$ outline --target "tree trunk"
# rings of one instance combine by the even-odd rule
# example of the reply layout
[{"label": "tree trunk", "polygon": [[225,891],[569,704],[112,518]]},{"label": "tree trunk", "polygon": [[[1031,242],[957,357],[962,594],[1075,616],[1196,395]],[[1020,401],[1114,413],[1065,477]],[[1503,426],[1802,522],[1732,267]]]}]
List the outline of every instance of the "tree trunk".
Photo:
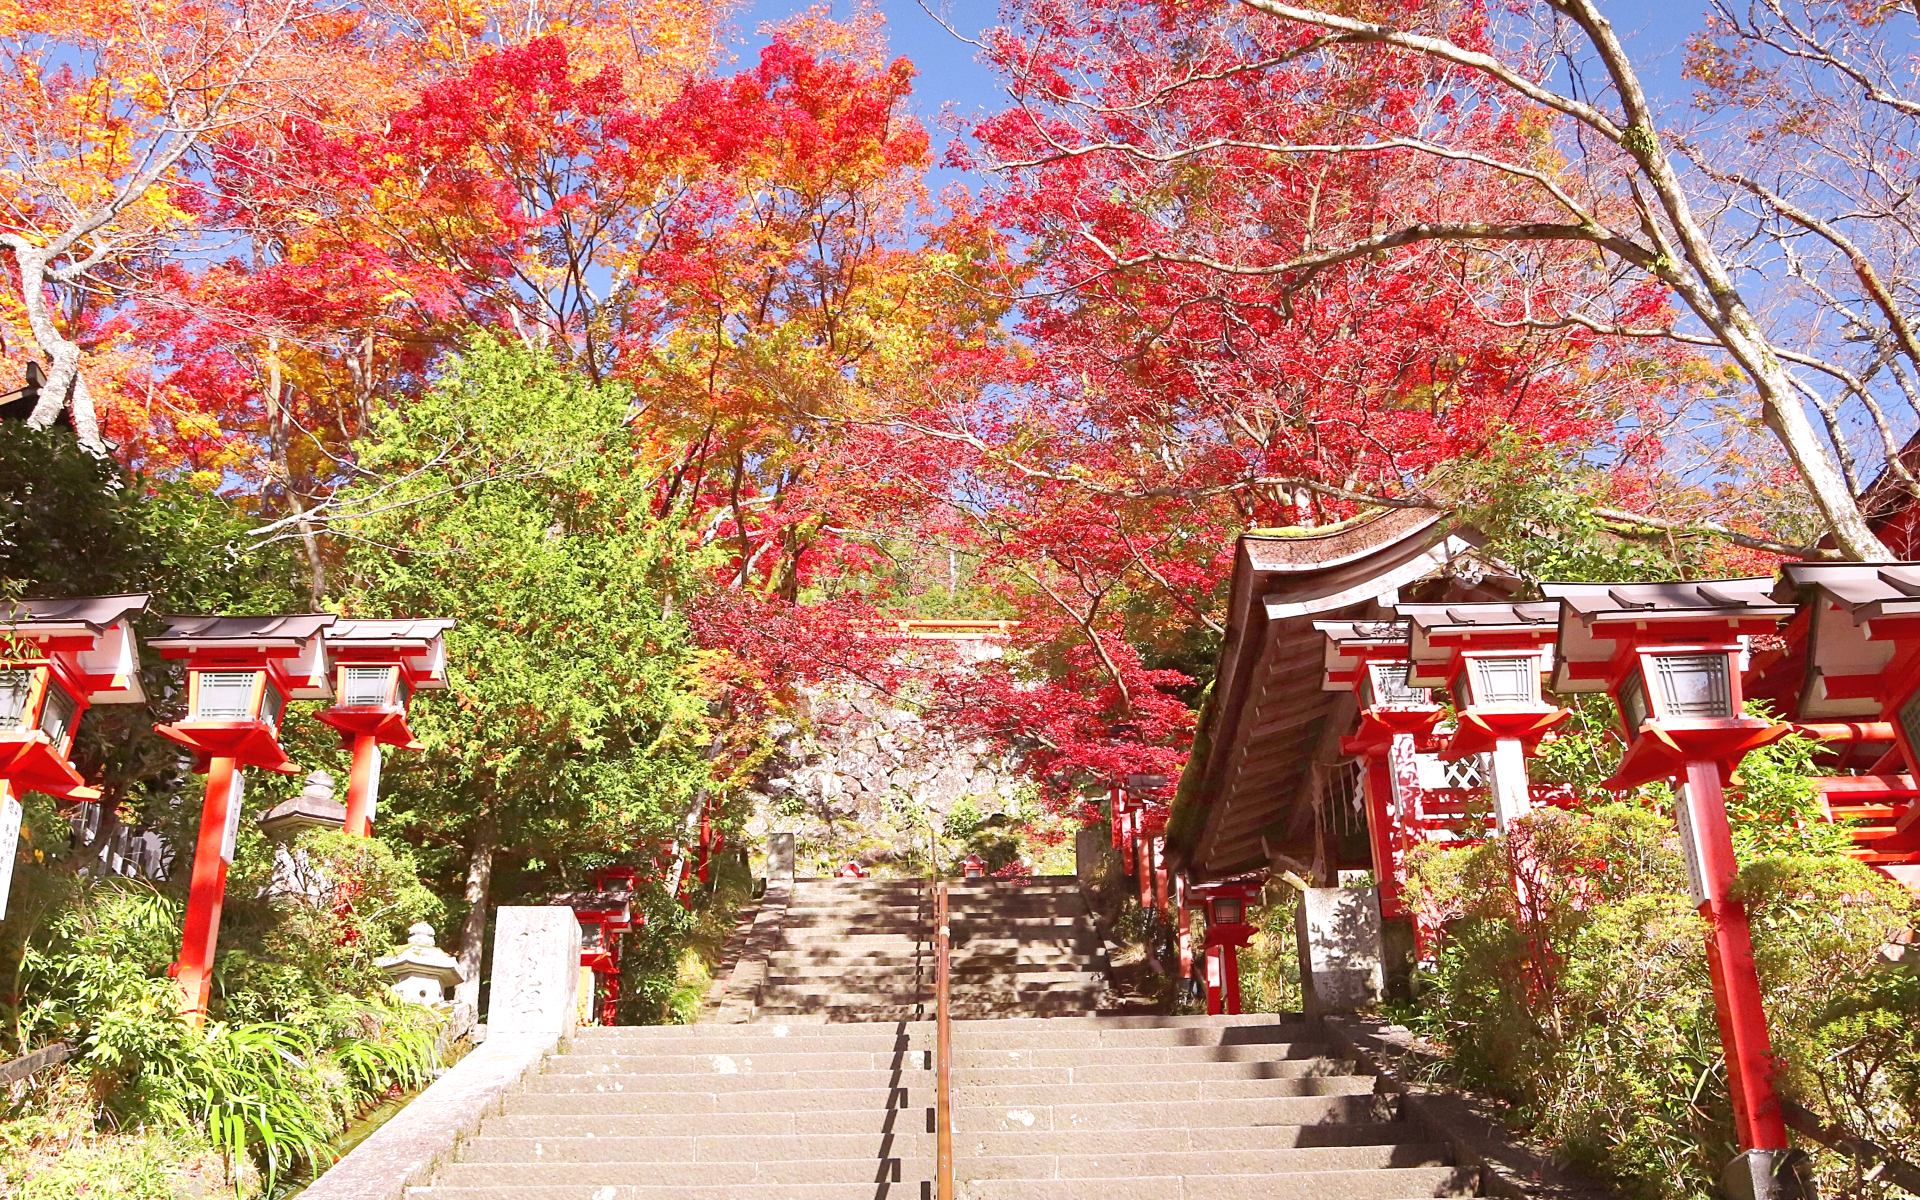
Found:
[{"label": "tree trunk", "polygon": [[474,834],[465,889],[465,899],[469,908],[462,931],[458,960],[463,978],[455,990],[454,1001],[466,1004],[478,1015],[480,982],[488,914],[493,852],[497,835],[497,820],[490,806],[484,813]]}]

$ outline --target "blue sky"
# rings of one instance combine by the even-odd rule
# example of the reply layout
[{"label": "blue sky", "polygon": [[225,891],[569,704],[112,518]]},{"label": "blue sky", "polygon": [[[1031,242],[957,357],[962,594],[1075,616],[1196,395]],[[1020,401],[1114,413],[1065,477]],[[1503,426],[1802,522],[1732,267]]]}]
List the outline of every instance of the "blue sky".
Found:
[{"label": "blue sky", "polygon": [[[914,0],[875,0],[887,19],[893,53],[910,58],[921,72],[915,84],[916,103],[922,116],[931,119],[950,106],[961,117],[994,112],[1003,101],[990,71],[975,60],[975,48],[955,40]],[[1680,48],[1686,36],[1699,26],[1706,0],[1620,0],[1614,4],[1602,0],[1602,9],[1628,44],[1642,70],[1644,83],[1669,103],[1683,101],[1687,92],[1679,76]],[[742,41],[737,49],[743,59],[753,56],[765,40],[756,33],[762,22],[777,21],[808,9],[810,0],[750,0],[737,19]],[[996,22],[998,0],[927,0],[961,32],[971,37]],[[837,13],[851,12],[851,0],[832,0]],[[935,147],[945,146],[947,135],[935,131]],[[939,171],[938,183],[958,175]]]}]

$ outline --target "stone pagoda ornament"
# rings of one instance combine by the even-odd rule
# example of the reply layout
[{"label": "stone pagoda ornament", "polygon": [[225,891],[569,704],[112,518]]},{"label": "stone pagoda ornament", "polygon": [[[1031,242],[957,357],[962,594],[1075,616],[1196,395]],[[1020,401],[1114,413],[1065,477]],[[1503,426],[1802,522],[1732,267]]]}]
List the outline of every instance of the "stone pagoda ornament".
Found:
[{"label": "stone pagoda ornament", "polygon": [[463,975],[454,957],[436,946],[434,928],[425,921],[410,926],[408,944],[392,955],[376,959],[374,965],[389,977],[391,991],[404,1002],[437,1006],[447,1001],[447,990],[462,982]]}]

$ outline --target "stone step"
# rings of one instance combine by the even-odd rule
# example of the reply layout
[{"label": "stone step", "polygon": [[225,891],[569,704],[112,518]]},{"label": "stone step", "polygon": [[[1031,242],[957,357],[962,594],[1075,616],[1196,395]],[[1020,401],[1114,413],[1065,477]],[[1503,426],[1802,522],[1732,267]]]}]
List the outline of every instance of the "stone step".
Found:
[{"label": "stone step", "polygon": [[931,1072],[917,1067],[903,1069],[827,1070],[802,1073],[782,1070],[763,1070],[743,1065],[730,1072],[595,1074],[546,1073],[526,1079],[526,1094],[560,1094],[583,1095],[801,1090],[816,1087],[834,1089],[871,1089],[882,1093],[887,1086],[931,1085]]},{"label": "stone step", "polygon": [[922,1049],[934,1043],[931,1032],[919,1038],[897,1032],[895,1025],[870,1025],[851,1030],[848,1037],[827,1036],[816,1031],[843,1027],[808,1025],[787,1026],[787,1032],[774,1036],[741,1036],[724,1030],[763,1030],[776,1027],[773,1023],[750,1023],[736,1026],[704,1025],[696,1027],[708,1031],[710,1036],[663,1039],[607,1038],[588,1040],[576,1034],[571,1050],[548,1061],[558,1063],[583,1054],[621,1058],[666,1055],[757,1054],[765,1052],[858,1052],[891,1054],[900,1049]]},{"label": "stone step", "polygon": [[1000,1157],[956,1156],[956,1178],[1026,1180],[1101,1178],[1115,1175],[1176,1176],[1186,1179],[1209,1176],[1276,1176],[1347,1171],[1377,1171],[1393,1168],[1452,1166],[1450,1149],[1440,1144],[1404,1143],[1395,1145],[1274,1149],[1228,1151],[1136,1152],[1117,1154],[1016,1155]]},{"label": "stone step", "polygon": [[[1363,1076],[1338,1076],[1321,1078],[1302,1078],[1169,1080],[1154,1089],[1153,1096],[1164,1101],[1295,1096],[1371,1095],[1374,1088],[1374,1078]],[[1142,1095],[1138,1083],[1112,1083],[1040,1084],[998,1083],[955,1089],[955,1111],[964,1106],[1008,1108],[1129,1101]]]},{"label": "stone step", "polygon": [[450,1187],[613,1186],[647,1186],[699,1184],[779,1186],[816,1183],[866,1183],[870,1190],[878,1181],[903,1182],[906,1178],[931,1179],[933,1164],[931,1155],[911,1159],[881,1158],[871,1153],[856,1158],[777,1158],[764,1161],[652,1162],[452,1163],[442,1167],[435,1177],[436,1186]]},{"label": "stone step", "polygon": [[663,1074],[678,1075],[797,1072],[813,1073],[891,1069],[895,1064],[893,1051],[787,1049],[783,1047],[755,1051],[744,1048],[732,1054],[596,1055],[576,1053],[550,1057],[546,1074],[617,1073],[632,1076]]},{"label": "stone step", "polygon": [[[1455,1167],[1416,1167],[1394,1170],[1322,1172],[1311,1175],[1240,1175],[1088,1178],[1069,1180],[979,1180],[956,1186],[959,1200],[1251,1200],[1256,1197],[1274,1200],[1417,1200],[1429,1197],[1464,1197],[1478,1194],[1479,1174],[1476,1169]],[[639,1197],[609,1197],[605,1200],[646,1200]]]},{"label": "stone step", "polygon": [[1004,1084],[1043,1085],[1136,1083],[1150,1088],[1157,1082],[1188,1082],[1212,1080],[1238,1080],[1328,1078],[1354,1078],[1352,1060],[1308,1059],[1284,1061],[1183,1063],[1121,1063],[1067,1067],[1004,1068],[993,1066],[966,1068],[957,1065],[953,1075],[954,1085],[971,1087]]},{"label": "stone step", "polygon": [[637,1079],[658,1074],[698,1075],[747,1073],[768,1074],[786,1072],[817,1074],[825,1072],[906,1069],[931,1069],[931,1047],[866,1051],[806,1050],[786,1039],[775,1049],[759,1050],[735,1046],[732,1053],[662,1055],[577,1053],[553,1056],[547,1060],[543,1076],[580,1075]]},{"label": "stone step", "polygon": [[[616,1114],[505,1114],[486,1117],[477,1135],[481,1137],[524,1138],[584,1137],[607,1138],[693,1137],[714,1135],[749,1136],[879,1135],[890,1128],[901,1133],[926,1130],[928,1123],[927,1108],[885,1109],[876,1106],[867,1109],[748,1112],[667,1112]],[[929,1105],[933,1095],[926,1092]]]},{"label": "stone step", "polygon": [[1057,1066],[1140,1065],[1159,1063],[1261,1063],[1292,1059],[1328,1059],[1335,1051],[1326,1042],[1300,1042],[1257,1045],[1034,1048],[985,1049],[955,1046],[954,1063],[956,1067],[1005,1068]]},{"label": "stone step", "polygon": [[[1010,1031],[1066,1029],[1218,1029],[1245,1026],[1301,1025],[1299,1014],[1246,1014],[1206,1016],[1169,1016],[1156,1014],[1070,1018],[1010,1018],[977,1023],[983,1031],[990,1028]],[[956,1023],[953,1030],[956,1038],[965,1033],[965,1023]]]},{"label": "stone step", "polygon": [[906,1120],[890,1133],[877,1121],[868,1130],[826,1134],[693,1134],[628,1137],[609,1136],[509,1137],[482,1135],[462,1145],[461,1161],[468,1163],[693,1164],[695,1179],[702,1164],[721,1163],[797,1162],[812,1159],[846,1160],[914,1157],[931,1158],[935,1152],[935,1136]]},{"label": "stone step", "polygon": [[1186,1129],[1244,1126],[1309,1126],[1335,1128],[1373,1123],[1379,1117],[1391,1114],[1392,1100],[1369,1095],[1188,1099],[1140,1099],[1136,1088],[1127,1100],[1103,1102],[1091,1098],[1044,1105],[1030,1104],[955,1106],[955,1135],[998,1132],[1066,1131],[1132,1131],[1167,1128]]},{"label": "stone step", "polygon": [[[408,1200],[740,1200],[741,1193],[735,1185],[694,1182],[664,1185],[560,1185],[414,1188],[408,1191]],[[930,1196],[931,1173],[921,1176],[906,1175],[901,1182],[883,1185],[869,1180],[857,1183],[787,1184],[781,1187],[777,1200],[872,1200],[883,1195],[891,1200],[919,1200],[924,1195]]]},{"label": "stone step", "polygon": [[[1124,1127],[1095,1122],[1083,1112],[1084,1124],[1052,1128],[1050,1110],[1039,1111],[1033,1127],[991,1109],[992,1121],[976,1120],[981,1110],[956,1113],[956,1153],[993,1155],[1122,1153],[1134,1150],[1196,1151],[1383,1144],[1418,1140],[1417,1130],[1407,1124],[1381,1121],[1321,1122],[1317,1118],[1348,1116],[1349,1112],[1323,1104],[1317,1109],[1302,1108],[1302,1100],[1220,1102],[1235,1107],[1230,1118],[1217,1112],[1203,1115],[1219,1124],[1144,1125],[1142,1114],[1124,1117]],[[925,1132],[930,1120],[925,1106],[907,1109],[694,1113],[495,1115],[484,1119],[478,1137],[537,1139],[556,1138],[636,1139],[657,1137],[867,1135]],[[1275,1119],[1302,1112],[1316,1121],[1287,1125]],[[1365,1112],[1340,1097],[1347,1110]]]},{"label": "stone step", "polygon": [[[881,962],[858,962],[839,964],[793,963],[769,962],[768,980],[857,977],[863,979],[890,978],[908,979],[931,978],[933,974],[931,964],[918,965]],[[993,971],[1006,971],[1024,982],[1034,978],[1056,974],[1105,978],[1105,973],[1084,969],[1091,964],[1064,962],[1015,963],[1005,967],[994,967]],[[958,963],[954,974],[961,974]]]},{"label": "stone step", "polygon": [[1219,1028],[1193,1027],[1100,1029],[1096,1028],[1006,1029],[963,1023],[954,1026],[953,1039],[956,1050],[985,1049],[1059,1049],[1105,1047],[1131,1047],[1261,1045],[1277,1048],[1289,1046],[1322,1046],[1316,1029],[1302,1024]]},{"label": "stone step", "polygon": [[508,1096],[502,1104],[505,1115],[592,1117],[658,1114],[802,1112],[862,1112],[884,1114],[888,1108],[924,1108],[935,1103],[932,1082],[890,1088],[885,1082],[855,1087],[835,1087],[831,1082],[796,1086],[789,1077],[732,1077],[783,1080],[771,1087],[711,1090],[706,1092],[658,1089],[604,1092],[528,1091]]},{"label": "stone step", "polygon": [[[684,1039],[705,1039],[721,1036],[731,1039],[746,1039],[796,1037],[836,1037],[869,1038],[882,1036],[870,1028],[852,1028],[806,1024],[784,1025],[778,1022],[755,1022],[746,1024],[722,1026],[710,1024],[592,1027],[576,1030],[573,1041],[576,1046],[610,1042],[616,1043],[657,1044]],[[935,1036],[934,1021],[927,1021],[907,1024],[901,1032],[913,1038],[931,1038]]]}]

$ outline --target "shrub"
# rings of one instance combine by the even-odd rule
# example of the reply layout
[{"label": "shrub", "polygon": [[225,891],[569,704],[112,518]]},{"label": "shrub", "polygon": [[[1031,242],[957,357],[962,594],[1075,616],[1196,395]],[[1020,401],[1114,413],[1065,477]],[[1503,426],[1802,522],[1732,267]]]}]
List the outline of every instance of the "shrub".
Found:
[{"label": "shrub", "polygon": [[[1513,826],[1510,836],[1466,851],[1424,846],[1413,857],[1410,896],[1418,911],[1445,924],[1438,972],[1416,1020],[1450,1051],[1451,1067],[1464,1081],[1512,1100],[1518,1119],[1580,1166],[1620,1179],[1632,1195],[1664,1200],[1706,1195],[1736,1148],[1704,944],[1707,930],[1687,895],[1677,836],[1664,814],[1610,802],[1574,812],[1540,811]],[[1915,919],[1913,898],[1897,884],[1843,855],[1765,857],[1744,866],[1737,886],[1749,909],[1783,1095],[1897,1146],[1914,1140],[1916,993],[1909,974],[1875,969],[1881,943]],[[1820,1160],[1828,1187],[1860,1186],[1847,1162]],[[1526,896],[1517,897],[1509,872],[1517,864]]]}]

